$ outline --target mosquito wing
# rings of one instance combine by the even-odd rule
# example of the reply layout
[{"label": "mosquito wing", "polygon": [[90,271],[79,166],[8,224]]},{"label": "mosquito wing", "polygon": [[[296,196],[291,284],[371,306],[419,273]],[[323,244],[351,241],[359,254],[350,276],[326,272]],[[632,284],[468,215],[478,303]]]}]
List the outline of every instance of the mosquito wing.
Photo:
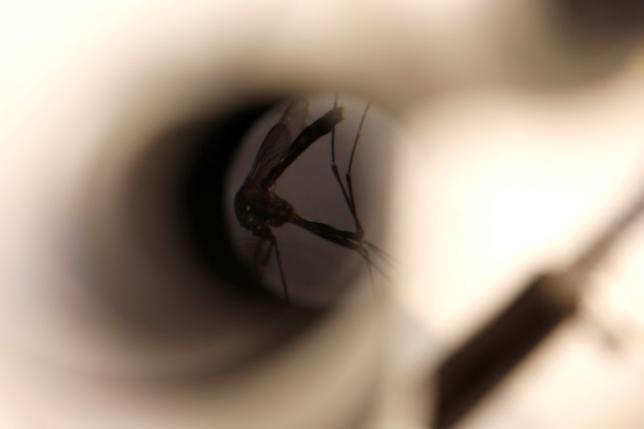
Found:
[{"label": "mosquito wing", "polygon": [[272,164],[270,170],[261,179],[263,186],[269,187],[273,185],[292,163],[314,143],[319,139],[333,130],[337,123],[343,119],[343,107],[335,107],[303,129],[292,142],[280,158],[279,162]]},{"label": "mosquito wing", "polygon": [[303,98],[298,98],[289,104],[277,124],[272,127],[264,139],[257,153],[255,160],[248,177],[248,181],[262,181],[282,162],[289,150],[291,144],[294,139],[306,126],[306,121],[308,114],[308,101]]}]

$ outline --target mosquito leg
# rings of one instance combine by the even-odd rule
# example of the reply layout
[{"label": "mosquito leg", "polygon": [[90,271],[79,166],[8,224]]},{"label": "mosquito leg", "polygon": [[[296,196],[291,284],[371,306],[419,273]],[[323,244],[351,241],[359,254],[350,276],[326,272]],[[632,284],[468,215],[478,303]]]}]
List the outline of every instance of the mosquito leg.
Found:
[{"label": "mosquito leg", "polygon": [[373,261],[367,245],[376,247],[364,240],[355,232],[341,230],[327,224],[318,222],[310,221],[296,215],[290,222],[323,239],[356,252],[365,262],[369,273],[370,281],[374,295],[376,290],[374,275],[374,268],[381,274],[385,275],[385,272],[378,267]]},{"label": "mosquito leg", "polygon": [[352,182],[352,171],[356,150],[359,142],[366,117],[371,105],[369,101],[366,106],[361,118],[351,151],[346,177],[348,200],[350,206],[350,210],[355,224],[357,234],[361,237],[363,236],[364,232],[363,228],[358,216],[357,211]]},{"label": "mosquito leg", "polygon": [[253,251],[253,259],[254,267],[256,267],[260,265],[261,256],[263,244],[263,240],[256,240],[255,243]]},{"label": "mosquito leg", "polygon": [[[264,245],[266,242],[266,240],[260,239],[256,241],[255,246],[253,252],[253,256],[254,266],[257,267],[261,265],[265,265],[268,256],[264,256]],[[268,252],[272,251],[269,246]],[[269,244],[270,245],[270,241]]]},{"label": "mosquito leg", "polygon": [[375,295],[376,291],[375,281],[373,269],[375,266],[372,260],[368,250],[365,246],[363,242],[359,242],[358,247],[356,250],[362,257],[365,261],[369,275],[372,293]]},{"label": "mosquito leg", "polygon": [[369,247],[378,248],[365,240],[355,232],[342,230],[336,228],[325,223],[310,221],[297,215],[289,222],[321,238],[338,245],[352,250],[356,252],[372,267],[376,269],[381,273],[385,274],[372,260],[369,251]]},{"label": "mosquito leg", "polygon": [[366,240],[362,240],[363,245],[369,250],[374,252],[377,256],[381,258],[385,261],[390,264],[394,263],[393,257],[385,251],[379,247],[372,243]]},{"label": "mosquito leg", "polygon": [[271,241],[269,241],[269,247],[266,254],[262,260],[262,265],[266,265],[272,253],[274,247],[274,243]]},{"label": "mosquito leg", "polygon": [[263,276],[265,271],[265,267],[272,253],[273,245],[271,241],[268,241],[269,246],[267,250],[265,255],[262,255],[264,245],[267,241],[263,239],[258,240],[254,250],[253,260],[257,275],[260,282],[263,280]]},{"label": "mosquito leg", "polygon": [[[341,190],[344,199],[350,211],[351,209],[351,204],[349,196],[340,176],[339,170],[337,166],[336,157],[336,153],[335,134],[336,125],[334,124],[331,131],[331,143],[330,147],[331,155],[331,168],[335,178]],[[333,107],[335,110],[338,106],[338,94],[336,91],[334,98],[334,103]]]},{"label": "mosquito leg", "polygon": [[273,236],[271,236],[270,241],[271,245],[271,249],[275,248],[275,253],[279,271],[282,285],[283,287],[284,296],[287,302],[290,302],[290,299],[287,285],[286,280],[284,273],[281,256],[280,253],[276,238]]},{"label": "mosquito leg", "polygon": [[[273,238],[259,240],[258,244],[255,250],[255,257],[256,265],[261,265],[261,269],[259,273],[259,279],[261,282],[265,268],[274,250],[275,251],[278,267],[285,297],[288,303],[290,302],[289,295],[282,264],[281,257],[277,244],[276,237],[271,237]],[[267,242],[269,246],[264,256],[261,255],[263,246]]]}]

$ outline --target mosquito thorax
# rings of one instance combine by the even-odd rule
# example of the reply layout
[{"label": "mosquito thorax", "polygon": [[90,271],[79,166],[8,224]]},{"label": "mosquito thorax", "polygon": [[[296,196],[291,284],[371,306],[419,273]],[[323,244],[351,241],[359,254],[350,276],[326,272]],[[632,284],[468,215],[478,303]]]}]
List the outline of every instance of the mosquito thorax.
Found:
[{"label": "mosquito thorax", "polygon": [[279,227],[293,218],[294,210],[290,203],[279,197],[275,193],[264,188],[246,185],[242,187],[235,197],[234,207],[236,216],[240,222],[241,226],[258,236],[265,236],[268,226]]},{"label": "mosquito thorax", "polygon": [[275,194],[276,193],[270,192],[271,199],[271,203],[269,207],[270,212],[270,216],[269,221],[272,226],[276,227],[280,226],[289,221],[293,219],[294,214],[294,210],[291,204],[286,201]]}]

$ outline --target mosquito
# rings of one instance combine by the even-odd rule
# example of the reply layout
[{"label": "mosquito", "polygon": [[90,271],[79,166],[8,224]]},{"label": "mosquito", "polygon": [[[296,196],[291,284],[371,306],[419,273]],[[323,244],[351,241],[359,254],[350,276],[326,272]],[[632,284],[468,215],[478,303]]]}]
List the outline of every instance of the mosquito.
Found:
[{"label": "mosquito", "polygon": [[[289,223],[299,227],[321,238],[337,245],[357,252],[366,262],[371,275],[374,264],[371,257],[370,250],[384,257],[384,252],[376,246],[364,239],[364,230],[358,217],[351,178],[351,172],[354,157],[364,122],[369,108],[368,103],[362,116],[353,144],[348,168],[345,176],[346,186],[341,180],[335,157],[335,126],[343,120],[343,108],[339,106],[336,94],[333,108],[310,124],[305,124],[308,111],[308,100],[301,98],[293,100],[286,108],[278,122],[269,130],[260,147],[247,177],[235,196],[234,203],[235,214],[240,225],[259,239],[256,258],[260,256],[263,245],[268,243],[268,249],[261,262],[266,264],[274,251],[285,299],[290,301],[288,288],[279,246],[273,230]],[[275,189],[277,181],[293,162],[313,144],[331,132],[331,167],[353,219],[356,231],[341,230],[329,224],[309,220],[298,214],[293,205],[277,194]]]}]

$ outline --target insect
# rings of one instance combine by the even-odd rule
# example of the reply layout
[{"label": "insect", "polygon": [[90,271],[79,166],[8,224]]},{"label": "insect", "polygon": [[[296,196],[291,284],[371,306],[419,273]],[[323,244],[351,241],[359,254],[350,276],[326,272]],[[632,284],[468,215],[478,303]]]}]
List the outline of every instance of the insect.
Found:
[{"label": "insect", "polygon": [[[384,255],[381,249],[364,239],[364,229],[358,217],[351,178],[351,170],[362,128],[369,108],[368,103],[362,116],[353,144],[348,168],[345,177],[346,185],[342,182],[336,161],[335,126],[343,120],[343,108],[339,107],[336,95],[333,108],[310,124],[305,124],[309,106],[308,100],[301,98],[293,100],[286,108],[280,119],[268,132],[257,153],[253,164],[244,182],[234,197],[234,211],[239,224],[260,240],[256,250],[256,259],[266,264],[274,251],[285,299],[289,301],[289,292],[279,245],[273,230],[289,223],[301,228],[323,239],[356,252],[366,261],[371,275],[374,266],[370,251]],[[284,172],[313,144],[331,132],[331,168],[350,212],[355,226],[355,231],[342,230],[328,224],[307,219],[299,214],[291,203],[278,195],[275,188],[277,182]],[[268,249],[265,255],[261,257],[262,247],[268,243]]]}]

